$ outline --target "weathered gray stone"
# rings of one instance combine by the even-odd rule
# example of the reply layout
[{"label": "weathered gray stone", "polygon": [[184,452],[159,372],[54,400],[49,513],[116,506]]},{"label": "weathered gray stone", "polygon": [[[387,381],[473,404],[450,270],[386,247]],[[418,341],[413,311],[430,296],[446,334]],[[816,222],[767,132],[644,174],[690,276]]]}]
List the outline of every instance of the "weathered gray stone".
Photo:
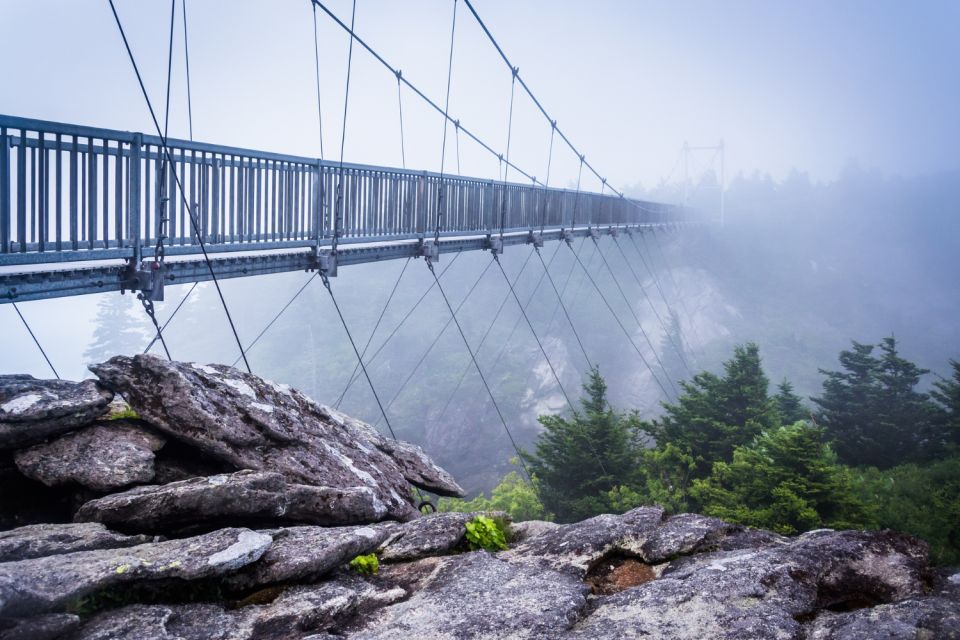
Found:
[{"label": "weathered gray stone", "polygon": [[821,612],[809,626],[804,640],[960,640],[960,602],[941,597],[911,598],[900,602],[846,612]]},{"label": "weathered gray stone", "polygon": [[615,552],[642,557],[644,544],[662,522],[664,514],[660,507],[641,507],[620,515],[603,514],[578,523],[559,526],[523,542],[503,555],[512,561],[526,562],[572,572],[581,577],[601,558]]},{"label": "weathered gray stone", "polygon": [[163,438],[128,420],[113,420],[92,425],[64,435],[50,442],[35,445],[15,453],[16,464],[23,474],[48,486],[56,486],[74,482],[97,491],[111,491],[136,483],[150,482],[154,477],[154,453],[166,443]]},{"label": "weathered gray stone", "polygon": [[378,449],[389,456],[400,468],[407,481],[414,485],[428,490],[440,496],[461,497],[465,495],[465,491],[446,470],[437,465],[422,449],[414,444],[385,437],[368,424],[351,417],[335,409],[325,405],[320,405],[322,410],[328,414],[331,419],[352,431],[359,437],[371,443]]},{"label": "weathered gray stone", "polygon": [[693,553],[705,550],[712,545],[716,544],[735,530],[741,528],[718,519],[696,514],[680,514],[669,518],[649,533],[640,548],[640,554],[644,561],[650,563],[659,563],[679,555]]},{"label": "weathered gray stone", "polygon": [[339,527],[331,528],[303,526],[264,531],[273,537],[273,546],[257,561],[226,579],[226,584],[235,589],[247,589],[258,586],[297,581],[310,582],[348,562],[358,555],[369,553],[385,540],[388,534],[387,529],[382,527]]},{"label": "weathered gray stone", "polygon": [[274,525],[279,522],[306,523],[328,525],[358,524],[380,520],[388,514],[386,509],[369,487],[335,488],[290,483],[279,473],[246,470],[228,474],[184,480],[164,485],[150,485],[138,487],[87,502],[76,512],[75,521],[97,521],[128,531],[158,532],[207,528],[222,523]]},{"label": "weathered gray stone", "polygon": [[523,521],[512,524],[510,530],[513,542],[517,544],[528,541],[530,539],[553,530],[559,527],[558,523],[538,520],[532,520],[528,521]]},{"label": "weathered gray stone", "polygon": [[922,568],[925,564],[925,546],[916,540],[887,532],[843,532],[821,531],[765,548],[695,554],[675,561],[655,580],[599,600],[596,608],[576,626],[572,637],[595,638],[651,637],[685,639],[713,638],[734,640],[761,639],[799,639],[804,637],[803,621],[825,607],[886,602],[917,595],[923,591]]},{"label": "weathered gray stone", "polygon": [[128,547],[150,542],[150,537],[141,535],[128,536],[113,532],[100,523],[68,523],[64,524],[45,524],[29,525],[6,531],[0,532],[0,563],[90,550]]},{"label": "weathered gray stone", "polygon": [[355,578],[341,577],[335,581],[287,589],[271,603],[228,610],[214,604],[184,605],[135,605],[99,614],[86,623],[78,632],[70,636],[69,640],[288,640],[334,628],[354,616],[394,602],[406,595],[401,589],[381,589]]},{"label": "weathered gray stone", "polygon": [[91,423],[106,412],[114,394],[91,380],[76,382],[53,380],[40,380],[28,375],[0,375],[0,449],[5,449],[22,447]]},{"label": "weathered gray stone", "polygon": [[165,361],[155,357],[138,355],[134,357],[117,356],[107,362],[91,367],[104,384],[121,393],[141,417],[167,434],[184,441],[239,468],[279,472],[296,482],[338,488],[367,486],[386,507],[391,518],[405,520],[417,517],[407,481],[397,463],[363,435],[359,429],[346,426],[330,412],[297,391],[221,365],[199,365]]},{"label": "weathered gray stone", "polygon": [[570,574],[508,562],[483,550],[439,559],[435,570],[423,581],[422,588],[407,600],[378,610],[366,618],[364,627],[348,637],[370,639],[406,637],[417,638],[556,638],[569,628],[585,608],[588,589],[580,580]]},{"label": "weathered gray stone", "polygon": [[0,619],[0,640],[56,640],[63,637],[67,633],[79,626],[80,620],[79,616],[65,613],[58,614],[47,614],[28,618],[6,619]]},{"label": "weathered gray stone", "polygon": [[388,523],[390,534],[379,550],[378,555],[383,561],[393,561],[410,560],[449,552],[462,542],[466,533],[465,525],[474,518],[476,514],[448,512],[431,514],[410,522],[397,525]]},{"label": "weathered gray stone", "polygon": [[127,548],[76,552],[0,564],[0,616],[26,616],[59,610],[77,598],[108,587],[141,581],[174,578],[193,580],[227,574],[258,560],[272,543],[271,536],[244,529],[224,529],[192,538],[150,543]]}]

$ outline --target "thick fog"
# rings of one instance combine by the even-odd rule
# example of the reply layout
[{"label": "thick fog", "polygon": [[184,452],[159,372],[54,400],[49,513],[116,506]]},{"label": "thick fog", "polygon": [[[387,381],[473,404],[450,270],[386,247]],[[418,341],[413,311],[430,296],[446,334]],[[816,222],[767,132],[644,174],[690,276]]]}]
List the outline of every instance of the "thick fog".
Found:
[{"label": "thick fog", "polygon": [[[653,416],[690,372],[717,369],[739,342],[757,341],[772,382],[788,377],[804,397],[820,392],[820,368],[836,368],[837,353],[853,340],[870,343],[895,334],[906,358],[946,376],[949,358],[960,358],[960,119],[960,83],[955,82],[960,5],[953,2],[898,3],[492,2],[475,3],[495,35],[552,116],[611,183],[631,196],[691,204],[715,220],[720,215],[720,157],[706,152],[691,157],[685,187],[681,146],[725,144],[725,221],[691,229],[573,244],[652,367],[643,364],[566,247],[548,243],[543,251],[586,346],[610,384],[612,404]],[[320,153],[310,4],[290,0],[281,2],[188,3],[194,128],[197,140],[319,157]],[[106,2],[0,3],[0,58],[7,60],[0,92],[0,113],[127,130],[150,131],[150,120]],[[471,489],[488,488],[507,468],[511,450],[454,326],[423,356],[450,316],[440,297],[432,290],[368,368],[399,436],[421,444]],[[501,275],[485,251],[442,258],[443,282],[455,305],[478,282],[458,315],[472,345],[478,345],[502,302],[503,309],[477,355],[522,445],[536,438],[538,414],[565,409],[563,398]],[[323,403],[336,403],[357,363],[326,292],[315,278],[248,353],[253,372],[299,388]],[[63,378],[87,377],[86,364],[119,353],[140,353],[152,339],[151,326],[134,296],[111,294],[23,303],[18,305]],[[434,100],[443,99],[453,3],[359,1],[356,31]],[[450,112],[498,150],[505,148],[511,75],[463,6],[458,7]],[[332,282],[353,334],[362,349],[402,269],[406,269],[370,347],[374,352],[433,281],[422,260],[344,267]],[[354,54],[344,152],[347,161],[400,166],[396,81],[358,47]],[[577,393],[587,366],[536,257],[518,245],[501,258],[538,332],[567,390]],[[239,354],[212,284],[200,284],[164,334],[174,359],[232,364]],[[221,282],[244,345],[250,343],[313,274],[291,273]],[[169,4],[119,1],[118,9],[156,105],[164,89]],[[330,19],[318,13],[324,155],[339,158],[348,39]],[[407,167],[440,170],[442,121],[407,90],[402,94]],[[546,176],[550,127],[526,97],[517,93],[510,159],[533,175]],[[0,305],[0,373],[51,374],[11,305]],[[458,162],[463,175],[498,176],[497,161],[461,136]],[[344,395],[342,409],[374,424],[380,414],[362,377]],[[185,75],[174,67],[170,131],[187,137]],[[579,162],[558,142],[551,163],[551,184],[574,187]],[[170,287],[156,314],[165,321],[190,286]],[[456,136],[449,134],[445,170],[457,171]],[[619,281],[650,342],[643,337],[615,287]],[[338,0],[329,7],[347,20],[351,3]],[[182,40],[175,41],[175,63],[182,66]],[[684,358],[677,358],[671,340],[682,342]],[[582,188],[600,190],[592,175]]]}]

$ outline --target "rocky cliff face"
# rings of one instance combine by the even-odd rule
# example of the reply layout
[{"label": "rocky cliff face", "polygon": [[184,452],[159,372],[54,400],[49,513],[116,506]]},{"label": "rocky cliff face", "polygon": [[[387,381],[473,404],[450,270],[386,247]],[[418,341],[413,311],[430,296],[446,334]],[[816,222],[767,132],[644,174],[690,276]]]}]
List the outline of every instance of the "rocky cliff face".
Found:
[{"label": "rocky cliff face", "polygon": [[[960,638],[960,577],[930,567],[924,542],[893,532],[814,531],[792,539],[693,514],[667,516],[657,507],[646,507],[568,525],[528,522],[510,525],[509,549],[497,553],[469,549],[465,527],[477,514],[418,514],[411,487],[448,495],[461,493],[457,483],[416,446],[385,439],[368,426],[315,403],[296,391],[225,367],[173,363],[142,356],[116,358],[93,368],[100,382],[69,383],[0,376],[0,605],[0,639],[131,640],[385,638],[774,638],[779,639]],[[380,572],[364,576],[347,567],[351,559],[371,552],[380,557]],[[114,394],[121,394],[139,417],[108,420]]]}]

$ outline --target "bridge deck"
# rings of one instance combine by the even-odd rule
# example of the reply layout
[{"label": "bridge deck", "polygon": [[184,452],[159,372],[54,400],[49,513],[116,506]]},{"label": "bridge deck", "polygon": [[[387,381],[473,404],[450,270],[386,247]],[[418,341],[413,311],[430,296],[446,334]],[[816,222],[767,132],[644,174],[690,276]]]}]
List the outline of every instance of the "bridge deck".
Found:
[{"label": "bridge deck", "polygon": [[[506,229],[505,245],[527,242],[530,230],[545,230],[544,239],[559,239],[563,228],[585,235],[589,228],[634,227],[691,222],[692,212],[675,206],[592,193],[410,170],[349,164],[340,165],[311,158],[172,139],[166,142],[183,189],[178,190],[173,171],[168,171],[165,248],[168,284],[210,279],[187,207],[188,202],[219,279],[316,268],[316,256],[333,242],[337,184],[342,180],[338,260],[340,266],[416,255],[420,239],[433,237],[442,193],[441,252],[484,249],[487,236]],[[124,266],[152,257],[160,227],[162,142],[155,136],[0,115],[0,303],[119,290]]]}]

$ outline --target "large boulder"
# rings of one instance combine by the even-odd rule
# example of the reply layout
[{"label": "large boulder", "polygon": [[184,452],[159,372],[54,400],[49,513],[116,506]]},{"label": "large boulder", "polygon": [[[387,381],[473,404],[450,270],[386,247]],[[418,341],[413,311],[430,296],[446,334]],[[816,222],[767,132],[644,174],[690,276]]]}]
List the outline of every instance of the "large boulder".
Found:
[{"label": "large boulder", "polygon": [[[280,472],[295,482],[336,488],[369,487],[386,507],[391,518],[407,521],[418,516],[404,471],[392,457],[382,451],[366,432],[343,420],[297,391],[221,365],[200,365],[166,361],[155,357],[138,355],[133,357],[119,356],[91,368],[104,384],[121,393],[142,418],[162,431],[238,468]],[[452,492],[445,477],[433,482],[423,467],[420,475],[411,479],[424,489]]]},{"label": "large boulder", "polygon": [[76,512],[75,520],[100,522],[125,531],[150,532],[166,532],[205,529],[232,524],[274,526],[281,522],[338,525],[367,523],[383,519],[388,511],[371,488],[365,486],[341,488],[294,484],[278,473],[245,470],[230,474],[193,478],[164,485],[145,485],[89,501]]},{"label": "large boulder", "polygon": [[388,562],[405,561],[436,555],[452,553],[464,544],[466,533],[466,524],[479,515],[508,519],[508,515],[502,512],[488,513],[469,513],[447,512],[431,514],[410,522],[400,524],[386,523],[380,526],[389,530],[389,535],[377,552],[380,559]]},{"label": "large boulder", "polygon": [[0,564],[0,616],[25,616],[61,610],[82,596],[107,588],[124,584],[165,579],[196,580],[230,573],[259,559],[270,546],[272,537],[246,529],[223,529],[204,535],[190,538],[150,543],[127,548],[85,551],[10,562]]},{"label": "large boulder", "polygon": [[154,455],[165,443],[164,439],[131,421],[115,420],[96,424],[64,435],[50,442],[38,444],[15,453],[16,464],[23,474],[48,486],[76,483],[97,491],[107,492],[133,484],[150,482],[154,477]]},{"label": "large boulder", "polygon": [[128,536],[111,531],[99,523],[67,523],[63,524],[43,524],[29,525],[6,531],[0,532],[0,563],[90,550],[129,547],[149,542],[150,538],[142,535]]},{"label": "large boulder", "polygon": [[6,449],[22,447],[91,423],[106,412],[114,394],[90,379],[78,383],[58,380],[40,380],[28,375],[0,375],[0,449]]}]

